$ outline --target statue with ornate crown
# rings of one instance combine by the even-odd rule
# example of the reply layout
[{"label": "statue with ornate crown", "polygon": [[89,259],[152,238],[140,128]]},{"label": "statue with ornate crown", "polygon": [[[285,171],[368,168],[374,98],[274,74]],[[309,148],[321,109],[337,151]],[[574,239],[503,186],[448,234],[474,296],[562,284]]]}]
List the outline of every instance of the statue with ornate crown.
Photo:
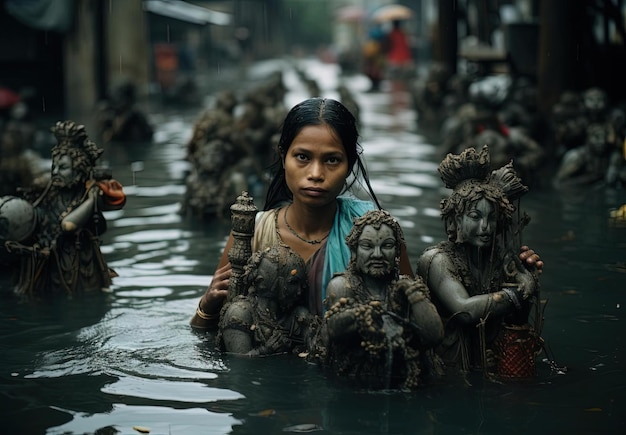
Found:
[{"label": "statue with ornate crown", "polygon": [[488,378],[502,380],[528,380],[536,376],[535,358],[542,347],[541,331],[543,318],[539,295],[539,269],[522,262],[517,253],[523,229],[530,221],[529,215],[520,210],[520,197],[529,189],[521,183],[511,162],[492,172],[488,147],[484,146],[480,151],[470,147],[459,154],[448,154],[438,169],[445,186],[453,191],[439,203],[448,239],[426,249],[417,262],[417,274],[424,279],[445,325],[445,337],[435,350],[444,362],[446,372],[458,372],[465,374],[474,370],[482,371]]},{"label": "statue with ornate crown", "polygon": [[71,121],[59,121],[51,128],[58,142],[52,149],[52,165],[49,179],[23,189],[24,198],[6,197],[0,199],[0,248],[2,252],[0,266],[12,272],[16,294],[27,296],[39,296],[58,293],[72,294],[86,291],[107,290],[116,274],[107,265],[100,250],[101,238],[107,227],[102,211],[122,209],[126,200],[121,183],[111,178],[111,172],[97,167],[96,162],[103,152],[87,135],[84,126]]}]

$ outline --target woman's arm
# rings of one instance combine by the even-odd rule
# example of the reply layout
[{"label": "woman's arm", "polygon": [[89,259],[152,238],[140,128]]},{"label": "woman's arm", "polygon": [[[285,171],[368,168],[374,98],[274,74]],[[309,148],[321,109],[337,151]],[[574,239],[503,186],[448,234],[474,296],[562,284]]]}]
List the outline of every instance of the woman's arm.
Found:
[{"label": "woman's arm", "polygon": [[205,293],[201,298],[195,313],[190,322],[191,326],[198,329],[214,328],[218,324],[220,311],[227,297],[228,293],[229,280],[231,276],[232,268],[228,258],[228,253],[233,244],[234,240],[232,234],[230,234],[218,265],[211,282]]}]

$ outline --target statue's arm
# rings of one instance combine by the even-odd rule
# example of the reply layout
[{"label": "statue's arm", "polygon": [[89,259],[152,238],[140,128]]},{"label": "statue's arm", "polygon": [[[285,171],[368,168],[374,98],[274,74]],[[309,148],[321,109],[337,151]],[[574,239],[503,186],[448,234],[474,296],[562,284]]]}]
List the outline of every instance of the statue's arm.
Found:
[{"label": "statue's arm", "polygon": [[91,219],[95,211],[107,211],[120,209],[125,205],[126,197],[121,184],[115,180],[110,179],[91,184],[88,188],[88,192],[84,201],[73,210],[62,220],[61,225],[62,230],[66,232],[73,232],[85,226]]},{"label": "statue's arm", "polygon": [[412,324],[416,326],[419,334],[421,344],[427,347],[432,347],[442,340],[444,335],[444,330],[441,318],[434,304],[421,292],[417,292],[407,295],[411,308],[410,319]]},{"label": "statue's arm", "polygon": [[555,177],[557,181],[563,181],[568,179],[574,176],[581,171],[584,167],[584,157],[582,149],[573,149],[566,152],[563,157]]},{"label": "statue's arm", "polygon": [[61,227],[64,232],[74,232],[86,225],[92,217],[94,212],[98,194],[98,188],[91,188],[88,192],[86,199],[67,215],[61,222]]},{"label": "statue's arm", "polygon": [[[354,312],[354,308],[343,308],[327,317],[327,328],[330,339],[336,339],[350,337],[357,333],[357,324]],[[327,293],[326,306],[327,310],[332,310],[341,304],[341,298],[348,298],[352,296],[352,291],[348,288],[346,279],[342,276],[336,276],[330,280],[327,289]]]},{"label": "statue's arm", "polygon": [[496,315],[502,315],[508,313],[515,307],[514,302],[509,299],[504,291],[495,292],[495,293],[470,296],[467,290],[457,277],[450,272],[449,264],[449,260],[446,255],[439,253],[432,260],[429,271],[427,284],[432,294],[436,295],[437,299],[445,306],[450,315],[460,313],[467,314],[463,316],[458,317],[472,324],[478,322],[481,318],[485,318],[489,313]]}]

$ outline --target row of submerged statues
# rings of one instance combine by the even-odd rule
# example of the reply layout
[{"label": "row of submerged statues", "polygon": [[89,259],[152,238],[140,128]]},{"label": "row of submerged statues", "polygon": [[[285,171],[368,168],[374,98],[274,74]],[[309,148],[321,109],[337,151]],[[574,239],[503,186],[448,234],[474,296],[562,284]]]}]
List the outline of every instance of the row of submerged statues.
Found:
[{"label": "row of submerged statues", "polygon": [[[221,311],[216,339],[221,350],[250,356],[294,353],[335,373],[375,388],[414,388],[448,371],[463,372],[480,368],[492,379],[530,379],[536,375],[535,357],[541,349],[542,314],[537,274],[521,264],[515,252],[528,217],[519,210],[519,199],[526,190],[510,163],[492,172],[488,148],[477,151],[473,148],[445,157],[438,170],[451,195],[440,203],[448,240],[425,250],[417,264],[415,278],[399,274],[400,251],[405,242],[399,222],[385,210],[370,211],[357,219],[345,241],[352,255],[346,271],[335,276],[326,288],[325,314],[320,318],[307,310],[307,267],[302,258],[284,244],[252,254],[250,242],[253,235],[256,210],[251,197],[244,193],[231,208],[235,242],[229,256],[233,268],[229,296]],[[96,164],[103,150],[88,138],[84,126],[65,120],[51,128],[58,144],[52,149],[52,168],[48,179],[22,190],[22,196],[0,197],[0,267],[11,274],[16,294],[29,297],[107,289],[116,273],[107,266],[100,250],[100,237],[107,229],[102,211],[122,209],[126,199],[121,185]]]},{"label": "row of submerged statues", "polygon": [[254,87],[240,99],[233,90],[225,90],[217,95],[211,107],[203,111],[195,122],[192,135],[187,144],[186,159],[189,163],[190,169],[185,181],[186,189],[181,208],[182,215],[203,219],[227,215],[232,199],[244,189],[258,194],[266,183],[265,168],[269,165],[273,147],[283,119],[287,112],[283,101],[286,92],[281,73],[271,74],[268,80]]},{"label": "row of submerged statues", "polygon": [[372,210],[356,219],[346,239],[351,255],[346,271],[334,275],[327,286],[322,318],[312,314],[306,308],[307,282],[306,265],[300,256],[283,243],[251,254],[255,210],[251,197],[245,191],[231,209],[235,241],[228,255],[233,268],[226,302],[222,308],[217,325],[217,345],[222,351],[249,356],[293,353],[340,376],[371,388],[391,388],[412,389],[448,373],[464,373],[479,369],[491,380],[530,380],[537,375],[535,360],[542,348],[543,307],[539,295],[539,274],[522,264],[517,254],[522,230],[530,218],[519,209],[520,198],[527,190],[510,163],[496,170],[491,170],[488,147],[478,151],[470,147],[459,154],[449,154],[438,167],[441,178],[452,193],[440,203],[448,240],[427,248],[417,262],[415,278],[399,274],[400,251],[405,242],[399,222],[386,210]]},{"label": "row of submerged statues", "polygon": [[14,195],[0,196],[0,267],[3,278],[9,278],[9,284],[19,296],[39,297],[57,293],[72,294],[96,290],[107,290],[116,274],[107,266],[100,249],[100,236],[108,229],[102,211],[122,209],[126,201],[122,185],[113,178],[110,170],[96,165],[103,151],[88,136],[84,126],[68,120],[57,122],[51,129],[58,143],[52,149],[52,166],[48,176],[34,179],[31,184],[23,187]]},{"label": "row of submerged statues", "polygon": [[[551,181],[555,188],[578,188],[588,185],[602,184],[614,188],[626,188],[626,104],[622,102],[611,102],[606,92],[601,87],[591,87],[580,92],[566,91],[552,107],[548,116],[542,116],[537,106],[537,85],[528,78],[504,75],[481,77],[451,74],[439,65],[434,64],[427,76],[416,82],[413,90],[413,106],[418,114],[419,129],[439,135],[442,156],[449,152],[458,152],[470,146],[479,148],[486,143],[490,146],[493,167],[498,167],[511,159],[515,160],[518,173],[524,182]],[[537,177],[537,173],[544,173],[545,177]]]}]

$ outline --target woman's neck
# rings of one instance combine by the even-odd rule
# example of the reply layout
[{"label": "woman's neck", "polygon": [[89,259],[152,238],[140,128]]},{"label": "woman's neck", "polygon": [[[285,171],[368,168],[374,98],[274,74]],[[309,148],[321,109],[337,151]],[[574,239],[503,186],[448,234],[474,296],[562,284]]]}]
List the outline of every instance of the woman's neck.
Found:
[{"label": "woman's neck", "polygon": [[331,203],[323,207],[312,207],[299,203],[295,202],[286,208],[287,216],[288,221],[291,227],[299,231],[303,237],[316,233],[323,232],[324,234],[330,230],[333,224],[337,208],[337,201]]}]

